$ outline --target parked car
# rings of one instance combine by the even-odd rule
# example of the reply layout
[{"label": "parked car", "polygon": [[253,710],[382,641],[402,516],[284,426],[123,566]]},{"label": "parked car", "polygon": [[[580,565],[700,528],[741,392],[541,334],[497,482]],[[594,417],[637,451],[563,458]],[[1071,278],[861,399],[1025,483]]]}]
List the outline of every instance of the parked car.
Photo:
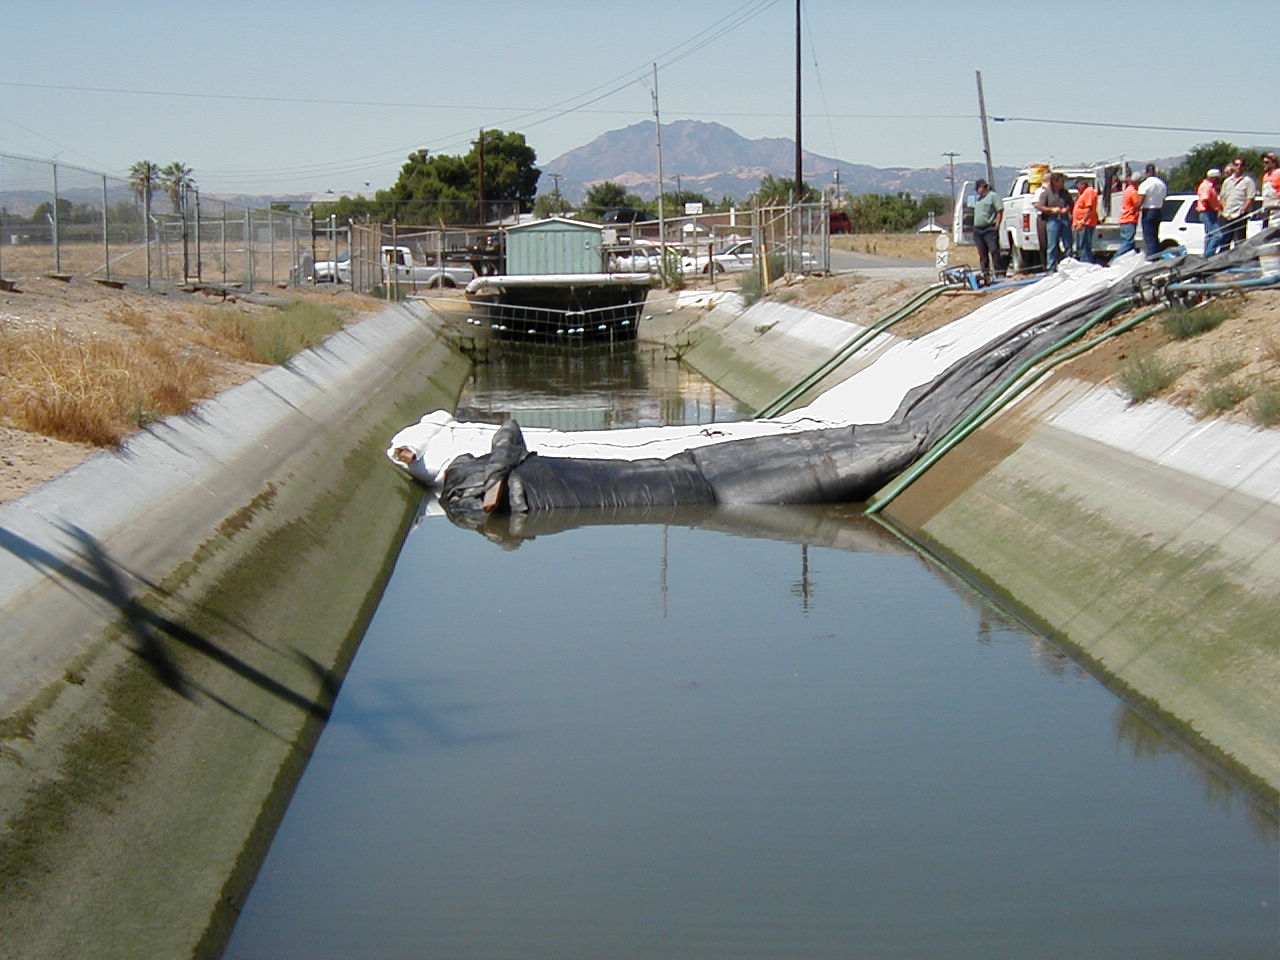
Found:
[{"label": "parked car", "polygon": [[623,207],[606,210],[602,217],[602,223],[606,225],[632,224],[638,222],[644,222],[653,219],[647,212],[638,209]]},{"label": "parked car", "polygon": [[657,273],[661,263],[661,247],[652,241],[642,239],[630,240],[622,238],[617,245],[611,248],[608,262],[611,270],[617,272]]},{"label": "parked car", "polygon": [[829,233],[833,235],[838,234],[848,234],[852,232],[852,226],[850,218],[847,212],[842,210],[833,210],[829,212]]},{"label": "parked car", "polygon": [[[755,268],[755,254],[753,241],[749,239],[729,242],[710,258],[705,254],[685,257],[682,261],[682,272],[688,275],[730,272],[745,272]],[[802,250],[787,258],[789,267],[799,267],[800,272],[810,272],[818,268],[816,259],[808,250]],[[785,253],[782,249],[770,248],[770,254]]]},{"label": "parked car", "polygon": [[[1162,209],[1159,236],[1160,249],[1165,250],[1180,246],[1190,254],[1203,255],[1205,246],[1204,226],[1195,207],[1196,195],[1190,193],[1167,195]],[[1262,221],[1256,217],[1246,223],[1246,236],[1252,236],[1262,229]]]}]

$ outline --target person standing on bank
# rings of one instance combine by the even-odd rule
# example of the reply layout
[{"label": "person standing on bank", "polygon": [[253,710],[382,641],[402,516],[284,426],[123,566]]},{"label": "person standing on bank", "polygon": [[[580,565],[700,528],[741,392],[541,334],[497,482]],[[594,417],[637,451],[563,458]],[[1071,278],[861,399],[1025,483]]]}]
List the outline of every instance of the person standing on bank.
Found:
[{"label": "person standing on bank", "polygon": [[1098,197],[1097,190],[1083,177],[1076,181],[1076,199],[1072,209],[1072,229],[1074,257],[1084,263],[1093,263],[1093,241],[1095,229],[1098,223],[1097,202]]},{"label": "person standing on bank", "polygon": [[999,272],[999,250],[998,231],[1003,215],[1002,203],[985,180],[979,179],[974,186],[978,198],[974,206],[974,241],[978,253],[980,269],[985,282],[990,283],[994,274]]},{"label": "person standing on bank", "polygon": [[1221,242],[1219,223],[1219,217],[1222,206],[1216,182],[1221,178],[1221,171],[1217,168],[1210,168],[1197,188],[1197,199],[1195,207],[1204,230],[1204,257],[1210,257],[1217,253]]},{"label": "person standing on bank", "polygon": [[1220,189],[1222,205],[1221,245],[1224,249],[1245,241],[1246,220],[1257,194],[1257,186],[1253,178],[1245,172],[1245,164],[1243,158],[1236,158],[1228,167]]},{"label": "person standing on bank", "polygon": [[1141,222],[1145,254],[1149,257],[1155,256],[1159,251],[1159,228],[1164,201],[1168,192],[1166,183],[1157,175],[1155,164],[1147,164],[1143,181],[1138,185],[1138,190],[1142,197]]},{"label": "person standing on bank", "polygon": [[1053,172],[1038,194],[1034,206],[1041,213],[1046,229],[1046,269],[1050,272],[1055,271],[1064,253],[1069,251],[1072,207],[1073,202],[1069,192],[1065,188],[1065,176],[1059,172]]},{"label": "person standing on bank", "polygon": [[1141,208],[1141,195],[1138,190],[1138,178],[1136,174],[1129,174],[1126,179],[1121,201],[1120,213],[1118,218],[1120,242],[1116,255],[1119,256],[1136,249],[1135,241]]},{"label": "person standing on bank", "polygon": [[1267,152],[1262,159],[1263,168],[1262,199],[1262,208],[1264,219],[1264,226],[1268,227],[1280,225],[1280,162],[1274,152]]}]

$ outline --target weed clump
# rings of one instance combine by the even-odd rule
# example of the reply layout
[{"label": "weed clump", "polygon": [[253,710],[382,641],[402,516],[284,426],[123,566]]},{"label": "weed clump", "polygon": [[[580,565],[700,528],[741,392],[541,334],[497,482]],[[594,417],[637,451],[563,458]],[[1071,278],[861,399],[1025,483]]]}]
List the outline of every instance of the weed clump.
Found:
[{"label": "weed clump", "polygon": [[1235,314],[1234,308],[1219,302],[1213,302],[1208,304],[1190,307],[1182,306],[1175,307],[1165,312],[1162,321],[1165,330],[1171,338],[1178,340],[1187,340],[1215,328]]},{"label": "weed clump", "polygon": [[1280,424],[1280,384],[1266,383],[1256,388],[1252,396],[1249,411],[1252,420],[1258,425],[1264,427],[1272,427]]},{"label": "weed clump", "polygon": [[1157,395],[1176,382],[1185,370],[1184,366],[1165,359],[1153,351],[1148,351],[1133,356],[1118,367],[1117,374],[1122,391],[1132,403],[1140,403]]},{"label": "weed clump", "polygon": [[1209,385],[1200,395],[1198,405],[1202,415],[1210,415],[1225,412],[1235,408],[1252,394],[1253,390],[1249,385],[1228,379],[1222,379]]}]

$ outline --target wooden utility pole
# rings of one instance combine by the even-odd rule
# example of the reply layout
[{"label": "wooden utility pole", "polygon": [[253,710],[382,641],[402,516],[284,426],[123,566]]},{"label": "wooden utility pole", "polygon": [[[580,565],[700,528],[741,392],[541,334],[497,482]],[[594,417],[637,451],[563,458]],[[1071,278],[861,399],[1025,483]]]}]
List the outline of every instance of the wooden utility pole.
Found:
[{"label": "wooden utility pole", "polygon": [[801,66],[801,0],[796,0],[795,9],[795,44],[796,48],[795,69],[795,199],[798,204],[803,199],[802,158],[802,125]]},{"label": "wooden utility pole", "polygon": [[478,145],[478,197],[479,221],[482,226],[486,222],[485,215],[485,139],[484,132],[482,128],[479,132]]},{"label": "wooden utility pole", "polygon": [[977,86],[984,154],[986,159],[987,179],[992,190],[996,189],[989,139],[989,135],[982,80],[980,69],[976,71]]},{"label": "wooden utility pole", "polygon": [[655,122],[655,135],[657,170],[658,219],[659,223],[659,245],[660,255],[664,271],[666,266],[666,226],[665,221],[663,164],[661,143],[657,64],[653,62],[653,106]]}]

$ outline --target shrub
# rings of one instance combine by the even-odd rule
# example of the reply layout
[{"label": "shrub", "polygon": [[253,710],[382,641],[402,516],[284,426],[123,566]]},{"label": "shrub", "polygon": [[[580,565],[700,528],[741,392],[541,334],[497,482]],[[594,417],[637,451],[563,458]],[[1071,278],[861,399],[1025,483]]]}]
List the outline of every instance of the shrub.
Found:
[{"label": "shrub", "polygon": [[1118,367],[1117,374],[1122,390],[1132,403],[1140,403],[1158,394],[1173,384],[1185,370],[1184,366],[1166,360],[1153,351],[1149,351],[1133,356]]},{"label": "shrub", "polygon": [[1250,414],[1254,422],[1260,426],[1271,427],[1280,424],[1280,384],[1270,383],[1264,383],[1254,390],[1250,407]]},{"label": "shrub", "polygon": [[1167,333],[1174,339],[1183,340],[1191,338],[1215,328],[1235,314],[1234,308],[1215,301],[1204,305],[1189,307],[1181,306],[1170,309],[1163,314],[1162,322]]},{"label": "shrub", "polygon": [[751,271],[742,275],[740,283],[740,294],[745,304],[749,306],[757,302],[765,295],[766,291],[763,281],[758,271]]},{"label": "shrub", "polygon": [[1248,385],[1232,380],[1223,379],[1209,385],[1200,395],[1198,405],[1202,413],[1206,415],[1223,412],[1233,409],[1250,396],[1253,391]]}]

